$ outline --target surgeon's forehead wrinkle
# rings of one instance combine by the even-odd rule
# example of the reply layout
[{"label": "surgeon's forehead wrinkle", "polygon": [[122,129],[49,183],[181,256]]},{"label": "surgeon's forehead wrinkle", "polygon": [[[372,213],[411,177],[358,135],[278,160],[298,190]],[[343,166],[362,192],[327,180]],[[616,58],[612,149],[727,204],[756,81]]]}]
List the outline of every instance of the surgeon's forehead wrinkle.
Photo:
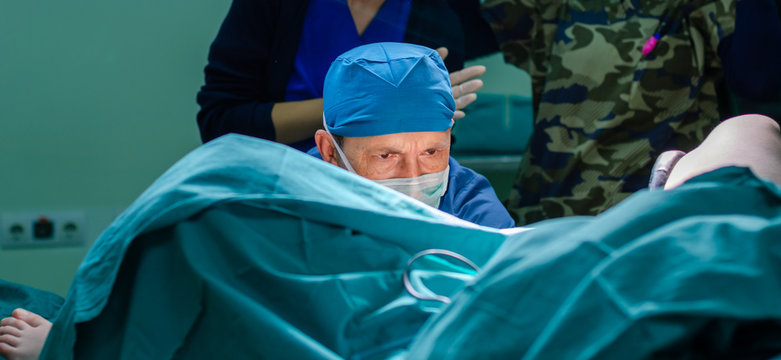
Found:
[{"label": "surgeon's forehead wrinkle", "polygon": [[441,137],[434,138],[428,133],[406,133],[392,134],[368,137],[344,137],[343,149],[346,153],[359,154],[375,154],[382,153],[401,154],[411,151],[446,150],[450,147],[450,135],[449,130],[441,133]]},{"label": "surgeon's forehead wrinkle", "polygon": [[370,139],[358,137],[356,138],[349,138],[352,150],[357,152],[366,153],[375,153],[379,152],[388,153],[403,153],[408,142],[403,139],[387,138],[381,140],[377,138]]}]

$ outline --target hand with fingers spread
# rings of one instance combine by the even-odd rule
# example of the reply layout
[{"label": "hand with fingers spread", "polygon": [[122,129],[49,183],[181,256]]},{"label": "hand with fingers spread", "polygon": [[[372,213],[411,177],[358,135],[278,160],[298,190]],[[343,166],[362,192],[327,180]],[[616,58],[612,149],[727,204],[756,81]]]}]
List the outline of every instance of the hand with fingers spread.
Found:
[{"label": "hand with fingers spread", "polygon": [[[462,110],[477,99],[476,91],[483,87],[483,81],[477,78],[485,74],[486,68],[481,65],[475,65],[456,71],[450,73],[450,80],[454,98],[456,102],[456,111],[453,119],[456,120],[463,118],[466,114]],[[444,60],[448,54],[447,48],[441,47],[436,50]]]},{"label": "hand with fingers spread", "polygon": [[10,317],[5,318],[0,321],[0,354],[9,360],[20,360],[37,359],[39,356],[52,325],[52,323],[37,314],[21,309],[15,309]]}]

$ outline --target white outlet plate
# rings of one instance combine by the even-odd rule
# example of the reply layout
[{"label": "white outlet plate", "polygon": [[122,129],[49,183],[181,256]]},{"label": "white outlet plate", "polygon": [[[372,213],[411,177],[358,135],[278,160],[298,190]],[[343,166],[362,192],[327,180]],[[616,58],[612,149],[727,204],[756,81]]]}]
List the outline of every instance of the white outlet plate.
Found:
[{"label": "white outlet plate", "polygon": [[[83,212],[77,211],[41,211],[41,212],[7,213],[0,214],[0,247],[5,248],[27,248],[61,246],[78,246],[84,244],[85,218]],[[43,218],[47,219],[52,226],[50,234],[36,234],[34,230],[35,224]]]}]

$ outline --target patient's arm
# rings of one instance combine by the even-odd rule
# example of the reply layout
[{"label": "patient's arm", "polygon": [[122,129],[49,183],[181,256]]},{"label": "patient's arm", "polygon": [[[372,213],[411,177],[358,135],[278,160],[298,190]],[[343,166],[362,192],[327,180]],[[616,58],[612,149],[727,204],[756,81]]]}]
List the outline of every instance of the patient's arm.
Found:
[{"label": "patient's arm", "polygon": [[778,123],[769,117],[753,114],[734,117],[724,121],[715,128],[707,137],[702,144],[681,158],[673,168],[664,189],[674,188],[692,177],[726,166],[742,166],[750,168],[759,177],[781,185],[781,135]]},{"label": "patient's arm", "polygon": [[41,351],[52,325],[49,321],[38,315],[22,309],[15,309],[10,317],[5,318],[0,321],[0,354],[9,360],[18,360],[37,359]]}]

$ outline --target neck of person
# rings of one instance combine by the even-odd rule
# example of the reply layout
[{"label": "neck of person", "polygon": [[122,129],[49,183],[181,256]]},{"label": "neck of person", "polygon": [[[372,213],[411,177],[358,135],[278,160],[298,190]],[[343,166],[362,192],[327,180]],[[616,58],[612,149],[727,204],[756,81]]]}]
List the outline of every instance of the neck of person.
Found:
[{"label": "neck of person", "polygon": [[363,34],[363,33],[374,18],[385,1],[386,0],[346,0],[351,13],[359,36]]}]

